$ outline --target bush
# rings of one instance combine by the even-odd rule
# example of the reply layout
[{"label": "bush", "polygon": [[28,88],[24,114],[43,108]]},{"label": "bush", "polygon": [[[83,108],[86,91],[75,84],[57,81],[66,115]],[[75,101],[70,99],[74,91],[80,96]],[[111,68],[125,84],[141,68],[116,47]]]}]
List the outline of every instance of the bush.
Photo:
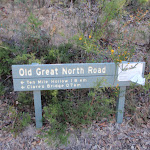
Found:
[{"label": "bush", "polygon": [[[61,97],[61,99],[56,98],[58,97],[60,93],[56,92],[54,92],[49,105],[43,108],[44,112],[44,120],[48,122],[50,124],[50,128],[47,132],[46,130],[45,136],[50,140],[48,140],[52,145],[53,140],[56,141],[56,146],[59,142],[59,144],[64,144],[68,142],[66,138],[70,135],[65,131],[67,131],[69,126],[76,128],[74,129],[78,129],[83,125],[85,125],[90,123],[94,120],[99,120],[105,117],[107,117],[109,120],[114,113],[115,113],[114,109],[115,95],[110,96],[106,95],[105,94],[102,98],[102,95],[106,89],[104,88],[99,88],[99,83],[95,88],[88,93],[87,90],[83,89],[83,90],[66,91],[65,95]],[[84,97],[84,99],[80,99],[78,96],[74,96],[79,92],[84,93],[83,91],[87,91],[85,92],[89,94]]]},{"label": "bush", "polygon": [[6,78],[9,74],[10,76],[11,71],[11,67],[13,60],[13,59],[15,56],[13,54],[13,50],[9,47],[5,45],[0,45],[0,63],[1,61],[0,66],[0,75],[1,79],[2,77]]},{"label": "bush", "polygon": [[49,64],[58,63],[69,63],[70,59],[73,55],[74,54],[69,53],[69,51],[72,47],[73,45],[69,43],[65,43],[67,44],[63,44],[59,46],[58,45],[58,49],[57,47],[52,47],[49,51],[48,49],[48,53],[45,57],[46,63],[51,63]]},{"label": "bush", "polygon": [[4,95],[5,91],[4,92],[4,87],[0,82],[0,97]]},{"label": "bush", "polygon": [[4,117],[7,117],[8,121],[10,121],[10,124],[8,126],[4,126],[3,129],[7,131],[11,131],[16,137],[21,131],[23,131],[24,128],[31,122],[31,118],[29,114],[29,113],[22,112],[18,112],[18,111],[15,107],[11,106],[10,105],[7,111],[7,116]]},{"label": "bush", "polygon": [[32,106],[33,104],[33,92],[19,92],[17,100],[19,103],[19,105],[27,107],[25,106],[27,105]]}]

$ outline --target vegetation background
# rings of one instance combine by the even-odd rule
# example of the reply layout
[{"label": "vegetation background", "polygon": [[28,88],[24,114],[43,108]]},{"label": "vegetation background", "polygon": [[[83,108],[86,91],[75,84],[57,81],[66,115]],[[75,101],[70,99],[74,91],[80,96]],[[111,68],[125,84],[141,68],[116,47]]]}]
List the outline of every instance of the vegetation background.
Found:
[{"label": "vegetation background", "polygon": [[[0,93],[1,119],[1,129],[11,132],[16,136],[23,131],[26,126],[35,122],[33,98],[32,92],[14,92],[12,80],[11,67],[14,64],[30,64],[34,62],[45,64],[65,63],[114,62],[117,64],[123,61],[134,62],[142,61],[146,62],[145,76],[146,80],[145,86],[140,86],[136,87],[132,86],[127,88],[126,100],[125,121],[137,126],[150,125],[150,86],[149,82],[150,78],[150,24],[149,19],[150,15],[149,8],[150,4],[149,0],[61,0],[1,0],[0,3],[0,87]],[[104,120],[108,122],[115,119],[116,105],[115,99],[118,95],[119,87],[111,88],[100,88],[96,87],[93,89],[67,90],[53,91],[42,91],[42,99],[44,128],[41,136],[48,137],[48,142],[57,141],[56,144],[60,143],[64,144],[68,142],[69,131],[73,129],[77,131],[85,125],[92,123],[93,120],[99,121]]]}]

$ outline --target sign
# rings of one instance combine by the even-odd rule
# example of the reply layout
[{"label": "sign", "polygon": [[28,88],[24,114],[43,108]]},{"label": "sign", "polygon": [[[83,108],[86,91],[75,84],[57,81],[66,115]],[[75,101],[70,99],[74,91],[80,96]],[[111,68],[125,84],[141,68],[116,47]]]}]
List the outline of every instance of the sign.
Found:
[{"label": "sign", "polygon": [[[121,92],[120,91],[119,99],[121,103],[118,102],[118,111],[119,109],[123,111],[124,107],[125,93],[126,86],[128,86],[131,84],[131,80],[126,80],[126,79],[129,74],[130,77],[130,71],[126,72],[126,70],[122,70],[114,63],[76,63],[74,64],[43,64],[21,65],[13,65],[12,67],[12,71],[14,87],[14,91],[33,91],[34,93],[34,101],[35,107],[36,123],[37,127],[41,127],[40,119],[42,119],[41,100],[41,90],[51,90],[70,89],[74,89],[91,88],[95,86],[97,82],[101,82],[100,88],[101,87],[111,87],[119,85],[120,89],[125,91]],[[135,71],[140,70],[141,76],[145,75],[144,74],[145,63],[140,63],[140,67],[143,67]],[[121,123],[123,118],[123,115],[118,112],[119,119],[116,121]],[[132,77],[134,73],[132,69]],[[124,62],[123,65],[127,63],[128,62]]]},{"label": "sign", "polygon": [[131,82],[119,82],[117,79],[117,69],[115,63],[86,63],[84,64],[48,64],[42,65],[38,64],[34,65],[14,65],[12,66],[12,70],[14,86],[14,90],[17,91],[29,91],[42,90],[71,89],[90,88],[94,87],[97,81],[103,81],[101,87],[108,86],[115,86],[118,84],[121,86],[129,86]]}]

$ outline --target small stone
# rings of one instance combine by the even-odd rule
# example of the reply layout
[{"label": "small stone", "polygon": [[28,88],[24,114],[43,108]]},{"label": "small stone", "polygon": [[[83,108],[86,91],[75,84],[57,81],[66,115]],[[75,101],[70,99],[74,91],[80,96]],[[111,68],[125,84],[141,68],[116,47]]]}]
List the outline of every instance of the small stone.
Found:
[{"label": "small stone", "polygon": [[145,144],[146,146],[149,145],[150,145],[150,141],[147,141]]},{"label": "small stone", "polygon": [[97,145],[96,145],[92,147],[93,150],[97,150],[99,146]]},{"label": "small stone", "polygon": [[105,146],[105,142],[103,140],[99,140],[99,146],[103,146],[104,147]]},{"label": "small stone", "polygon": [[93,144],[87,144],[85,145],[86,149],[91,149],[92,145]]},{"label": "small stone", "polygon": [[120,141],[116,141],[115,144],[117,147],[121,147],[121,142]]},{"label": "small stone", "polygon": [[132,150],[134,150],[134,146],[132,144],[131,149]]},{"label": "small stone", "polygon": [[93,134],[93,137],[97,137],[97,135],[95,134]]},{"label": "small stone", "polygon": [[121,139],[125,139],[126,137],[127,136],[123,133],[120,133],[118,136],[119,141]]},{"label": "small stone", "polygon": [[33,144],[32,145],[36,146],[34,145],[36,145],[36,141],[35,141],[31,143]]}]

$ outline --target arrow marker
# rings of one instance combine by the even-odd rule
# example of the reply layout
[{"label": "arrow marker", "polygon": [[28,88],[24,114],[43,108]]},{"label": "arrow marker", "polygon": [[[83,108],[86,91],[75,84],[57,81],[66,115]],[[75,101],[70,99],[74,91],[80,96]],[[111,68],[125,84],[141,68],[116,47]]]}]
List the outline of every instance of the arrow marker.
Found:
[{"label": "arrow marker", "polygon": [[23,89],[26,87],[22,86],[20,87]]},{"label": "arrow marker", "polygon": [[21,81],[21,85],[22,84],[25,82]]}]

